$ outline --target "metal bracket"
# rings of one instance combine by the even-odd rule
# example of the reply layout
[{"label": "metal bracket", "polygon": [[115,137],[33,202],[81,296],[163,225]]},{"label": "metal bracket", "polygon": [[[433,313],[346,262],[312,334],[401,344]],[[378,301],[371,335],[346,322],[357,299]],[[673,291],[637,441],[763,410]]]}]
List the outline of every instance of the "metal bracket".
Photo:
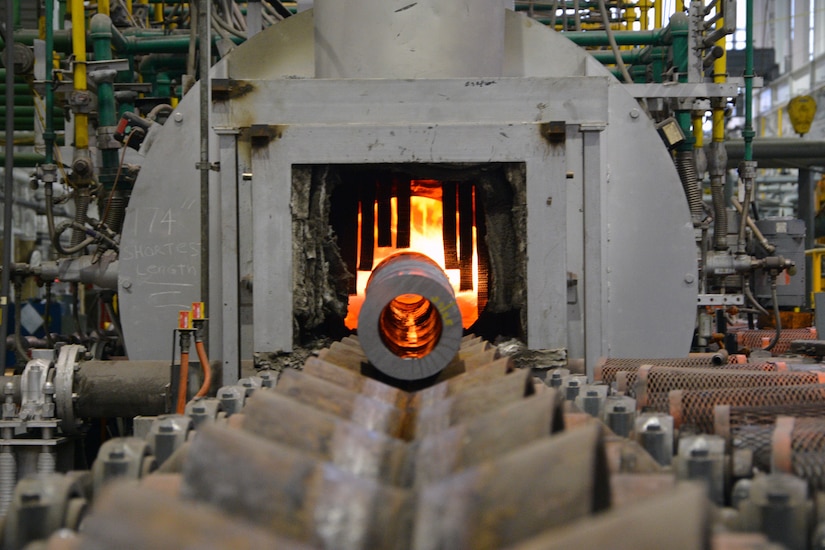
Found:
[{"label": "metal bracket", "polygon": [[198,170],[202,170],[206,169],[218,172],[220,171],[220,162],[202,162],[200,161],[195,164],[195,168]]},{"label": "metal bracket", "polygon": [[61,420],[61,428],[64,433],[71,434],[77,433],[78,427],[74,412],[74,398],[73,387],[74,375],[78,360],[86,350],[82,345],[64,345],[60,350],[58,358],[55,364],[55,375],[54,379],[55,389],[55,399],[58,418]]},{"label": "metal bracket", "polygon": [[698,297],[698,306],[710,306],[745,305],[744,296],[740,294],[726,294],[722,295],[718,294],[700,294]]}]

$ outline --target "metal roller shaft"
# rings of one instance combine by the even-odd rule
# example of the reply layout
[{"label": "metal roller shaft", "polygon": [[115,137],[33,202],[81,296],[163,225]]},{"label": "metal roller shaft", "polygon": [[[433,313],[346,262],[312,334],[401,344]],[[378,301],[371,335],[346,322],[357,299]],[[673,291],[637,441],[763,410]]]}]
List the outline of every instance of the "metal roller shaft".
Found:
[{"label": "metal roller shaft", "polygon": [[385,259],[374,270],[367,285],[365,300],[359,315],[358,328],[360,342],[369,360],[378,370],[391,377],[404,380],[418,380],[432,376],[443,370],[456,354],[460,346],[463,331],[460,314],[453,290],[445,273],[437,264],[422,254],[403,252]]}]

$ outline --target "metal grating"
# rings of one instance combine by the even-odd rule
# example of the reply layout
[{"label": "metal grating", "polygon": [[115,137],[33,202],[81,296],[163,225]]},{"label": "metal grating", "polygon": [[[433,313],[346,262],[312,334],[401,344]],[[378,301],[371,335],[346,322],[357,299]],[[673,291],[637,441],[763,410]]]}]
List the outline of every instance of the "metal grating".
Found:
[{"label": "metal grating", "polygon": [[[771,351],[772,355],[779,355],[789,352],[791,341],[798,340],[813,340],[817,338],[817,333],[814,327],[800,329],[785,329],[780,331],[780,337],[775,346]],[[766,337],[770,341],[775,335],[775,330],[739,330],[735,332],[739,346],[751,349],[762,349],[765,347],[764,342]]]},{"label": "metal grating", "polygon": [[700,433],[715,433],[725,436],[724,429],[716,420],[715,408],[720,405],[728,405],[731,413],[731,422],[735,421],[732,414],[736,411],[736,422],[745,422],[755,418],[755,411],[764,411],[768,421],[758,423],[772,423],[778,415],[787,413],[772,413],[774,408],[783,408],[798,407],[821,403],[822,411],[825,412],[825,385],[788,385],[784,386],[740,387],[707,390],[677,390],[669,393],[669,412],[674,418],[674,425],[683,429],[690,430]]},{"label": "metal grating", "polygon": [[819,491],[825,489],[825,418],[796,418],[783,416],[777,419],[774,429],[771,446],[771,464],[775,470],[791,473],[803,479],[807,480],[812,490]]},{"label": "metal grating", "polygon": [[639,407],[665,412],[670,410],[668,393],[677,390],[705,390],[727,388],[739,388],[815,384],[825,381],[825,373],[808,372],[804,371],[774,372],[710,368],[685,369],[645,365],[639,369],[635,386],[635,396]]},{"label": "metal grating", "polygon": [[777,371],[785,370],[785,363],[773,361],[754,363],[743,363],[744,355],[732,355],[727,357],[727,363],[720,365],[709,357],[695,357],[660,359],[606,359],[599,363],[596,367],[594,376],[595,380],[610,384],[616,381],[617,373],[622,372],[635,372],[643,365],[652,365],[664,367],[683,368],[702,368],[748,370]]}]

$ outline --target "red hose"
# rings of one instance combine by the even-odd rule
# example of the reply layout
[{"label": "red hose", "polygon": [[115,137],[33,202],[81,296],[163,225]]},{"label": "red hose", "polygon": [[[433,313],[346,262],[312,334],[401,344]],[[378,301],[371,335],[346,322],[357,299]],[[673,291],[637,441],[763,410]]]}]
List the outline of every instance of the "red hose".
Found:
[{"label": "red hose", "polygon": [[212,376],[211,369],[204,345],[202,341],[196,341],[196,348],[199,360],[203,370],[203,383],[195,396],[196,398],[205,397],[209,392],[212,381]]},{"label": "red hose", "polygon": [[181,357],[180,372],[178,393],[176,411],[177,414],[184,414],[185,408],[187,401],[188,372],[189,360],[189,352],[181,352]]}]

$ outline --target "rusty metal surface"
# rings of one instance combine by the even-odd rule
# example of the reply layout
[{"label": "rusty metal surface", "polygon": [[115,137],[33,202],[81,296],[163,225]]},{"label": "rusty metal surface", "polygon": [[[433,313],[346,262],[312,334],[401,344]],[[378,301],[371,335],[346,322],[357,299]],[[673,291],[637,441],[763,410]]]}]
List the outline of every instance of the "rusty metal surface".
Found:
[{"label": "rusty metal surface", "polygon": [[534,392],[530,370],[520,370],[512,373],[486,384],[470,388],[445,399],[433,403],[429,406],[418,411],[413,423],[407,425],[413,427],[413,431],[407,434],[409,438],[423,436],[444,430],[467,419],[492,410],[507,404],[521,400]]},{"label": "rusty metal surface", "polygon": [[419,439],[415,443],[415,484],[421,485],[441,479],[456,471],[502,455],[521,446],[563,430],[564,424],[562,405],[563,400],[558,392],[548,388],[547,392],[527,398],[475,417],[467,422]]},{"label": "rusty metal surface", "polygon": [[350,391],[336,385],[298,371],[289,369],[282,373],[275,390],[299,402],[313,406],[362,425],[370,429],[380,431],[395,436],[400,436],[402,429],[402,415],[399,409],[383,401]]},{"label": "rusty metal surface", "polygon": [[409,472],[407,446],[403,441],[343,419],[334,415],[294,401],[276,392],[257,392],[249,400],[244,410],[242,428],[250,433],[271,441],[286,445],[307,453],[320,460],[328,461],[348,472],[394,485],[408,485]]},{"label": "rusty metal surface", "polygon": [[652,549],[691,550],[708,548],[711,528],[710,511],[703,488],[695,484],[683,483],[676,487],[630,505],[617,508],[595,518],[579,521],[570,525],[550,530],[521,544],[512,546],[512,550],[563,550],[574,548],[625,550]]},{"label": "rusty metal surface", "polygon": [[[465,470],[445,480],[424,486],[419,493],[413,549],[420,550],[440,548],[497,548],[516,543],[545,530],[606,509],[610,504],[610,490],[599,426],[592,425],[535,442],[500,458]],[[552,476],[546,474],[549,464],[566,475]]]},{"label": "rusty metal surface", "polygon": [[175,499],[149,488],[118,484],[110,487],[97,499],[92,512],[84,524],[81,547],[91,550],[109,550],[113,548],[150,548],[158,550],[176,550],[182,548],[210,548],[218,550],[235,550],[273,548],[288,550],[298,550],[311,547],[250,524],[241,518],[227,516],[206,505]]},{"label": "rusty metal surface", "polygon": [[184,469],[183,497],[211,504],[226,513],[297,540],[326,547],[349,548],[396,548],[398,541],[410,540],[414,512],[413,497],[410,492],[382,485],[372,480],[361,478],[286,446],[263,440],[245,432],[217,426],[206,426],[193,442],[192,451]]}]

